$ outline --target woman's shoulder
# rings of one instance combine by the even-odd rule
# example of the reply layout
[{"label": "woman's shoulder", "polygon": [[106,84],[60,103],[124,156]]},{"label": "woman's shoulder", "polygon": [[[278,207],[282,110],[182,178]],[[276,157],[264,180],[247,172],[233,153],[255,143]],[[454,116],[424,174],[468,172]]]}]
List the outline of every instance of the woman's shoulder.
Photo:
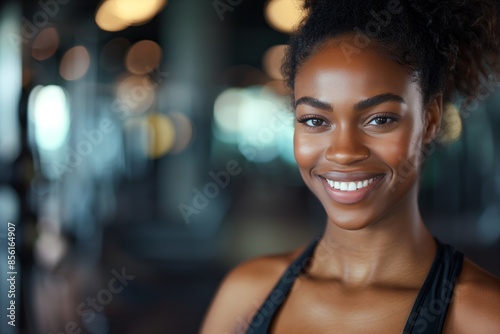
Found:
[{"label": "woman's shoulder", "polygon": [[494,276],[475,264],[470,260],[466,258],[464,261],[462,270],[455,287],[447,323],[447,332],[452,333],[496,333],[500,331],[500,279]]},{"label": "woman's shoulder", "polygon": [[229,272],[226,278],[228,281],[245,284],[250,279],[254,284],[258,282],[263,283],[269,280],[276,281],[279,277],[284,272],[294,259],[300,252],[301,248],[290,252],[272,255],[261,256],[243,262]]},{"label": "woman's shoulder", "polygon": [[304,247],[301,247],[291,252],[267,256],[263,256],[245,261],[237,266],[228,273],[222,282],[213,300],[202,327],[202,333],[212,333],[216,332],[225,333],[244,333],[244,329],[248,326],[253,316],[282,275],[297,256],[303,251]]}]

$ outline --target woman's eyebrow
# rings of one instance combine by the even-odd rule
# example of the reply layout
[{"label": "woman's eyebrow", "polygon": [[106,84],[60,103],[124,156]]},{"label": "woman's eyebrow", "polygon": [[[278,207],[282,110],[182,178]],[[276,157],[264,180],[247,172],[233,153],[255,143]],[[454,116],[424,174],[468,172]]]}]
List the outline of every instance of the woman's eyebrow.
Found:
[{"label": "woman's eyebrow", "polygon": [[[374,96],[370,97],[355,104],[354,109],[355,111],[359,111],[376,106],[383,103],[390,102],[397,102],[401,103],[406,104],[405,100],[401,96],[391,93],[384,93]],[[333,110],[333,106],[326,102],[310,97],[306,96],[298,99],[295,103],[295,109],[299,104],[304,104],[319,109],[332,112]]]},{"label": "woman's eyebrow", "polygon": [[385,94],[381,94],[374,96],[370,97],[355,104],[354,109],[355,111],[359,111],[376,106],[383,103],[390,102],[397,102],[401,103],[406,104],[405,100],[400,96],[392,93],[383,93]]},{"label": "woman's eyebrow", "polygon": [[311,97],[306,96],[298,99],[295,103],[295,109],[298,105],[303,104],[308,105],[315,108],[320,109],[327,111],[333,111],[333,107],[328,103]]}]

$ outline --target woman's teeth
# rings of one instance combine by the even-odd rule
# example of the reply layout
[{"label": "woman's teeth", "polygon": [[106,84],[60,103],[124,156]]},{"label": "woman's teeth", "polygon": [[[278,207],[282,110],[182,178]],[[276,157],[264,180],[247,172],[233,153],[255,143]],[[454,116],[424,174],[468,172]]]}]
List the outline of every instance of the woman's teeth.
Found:
[{"label": "woman's teeth", "polygon": [[353,191],[366,187],[373,182],[376,178],[376,177],[366,180],[359,181],[353,182],[342,182],[334,181],[327,179],[326,180],[327,182],[332,188],[343,191]]}]

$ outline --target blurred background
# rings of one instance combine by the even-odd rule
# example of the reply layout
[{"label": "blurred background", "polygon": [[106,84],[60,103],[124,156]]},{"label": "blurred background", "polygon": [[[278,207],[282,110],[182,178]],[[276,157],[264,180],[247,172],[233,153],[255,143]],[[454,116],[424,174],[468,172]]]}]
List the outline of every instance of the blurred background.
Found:
[{"label": "blurred background", "polygon": [[[0,309],[8,308],[7,222],[16,224],[16,327],[9,326],[2,313],[1,333],[196,333],[210,301],[225,273],[239,262],[259,255],[288,251],[310,241],[323,227],[325,216],[319,203],[304,186],[296,169],[292,147],[293,125],[278,67],[292,28],[300,18],[299,1],[289,0],[70,0],[0,1]],[[435,151],[425,164],[420,202],[425,220],[436,236],[455,246],[492,273],[500,276],[500,96],[497,82],[485,81],[481,96],[463,112],[465,128],[461,126],[457,110],[451,111],[445,120],[452,125],[448,140],[459,139]]]}]

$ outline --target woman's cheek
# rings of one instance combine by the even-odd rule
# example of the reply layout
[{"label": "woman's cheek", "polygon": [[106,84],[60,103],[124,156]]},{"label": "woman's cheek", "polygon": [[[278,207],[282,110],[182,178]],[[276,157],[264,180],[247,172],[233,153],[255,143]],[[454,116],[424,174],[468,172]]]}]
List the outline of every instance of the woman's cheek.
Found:
[{"label": "woman's cheek", "polygon": [[395,175],[399,177],[403,176],[406,178],[413,174],[418,170],[419,160],[419,146],[416,139],[412,136],[404,135],[393,137],[390,142],[387,142],[376,149],[371,150],[376,154],[390,167]]},{"label": "woman's cheek", "polygon": [[313,168],[315,164],[319,159],[321,155],[322,149],[321,141],[313,135],[307,134],[302,133],[300,130],[296,130],[294,134],[294,152],[297,163],[300,168]]}]

